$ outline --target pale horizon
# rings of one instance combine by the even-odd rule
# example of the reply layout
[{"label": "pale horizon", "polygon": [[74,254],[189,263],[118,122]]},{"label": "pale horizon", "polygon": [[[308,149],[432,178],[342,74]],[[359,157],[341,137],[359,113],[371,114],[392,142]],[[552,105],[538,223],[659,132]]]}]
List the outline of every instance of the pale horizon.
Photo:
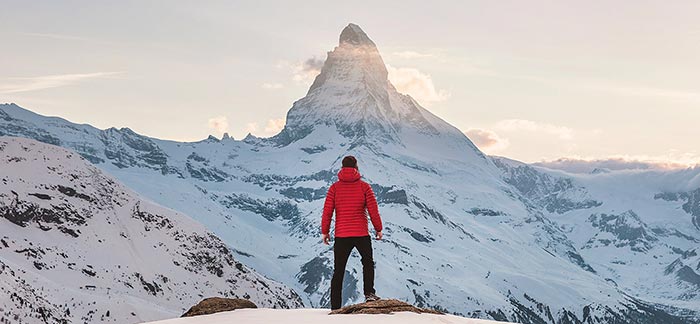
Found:
[{"label": "pale horizon", "polygon": [[[16,104],[32,111],[102,128],[127,127],[147,136],[180,141],[195,141],[227,132],[239,140],[249,133],[266,138],[280,131],[292,102],[303,97],[325,59],[325,54],[337,45],[339,32],[349,23],[358,23],[377,45],[387,65],[392,82],[400,92],[410,94],[427,109],[466,133],[485,153],[527,162],[549,161],[561,158],[589,160],[648,161],[667,167],[682,167],[700,163],[700,151],[692,139],[700,138],[700,26],[696,16],[700,3],[682,1],[670,8],[662,2],[635,3],[628,2],[603,5],[546,3],[500,4],[479,1],[439,6],[405,2],[398,8],[389,5],[312,3],[306,7],[285,3],[265,7],[252,2],[218,3],[205,6],[184,2],[155,4],[99,5],[88,2],[32,5],[10,1],[0,15],[4,48],[0,57],[5,64],[0,69],[0,102]],[[417,23],[425,15],[445,18]]]}]

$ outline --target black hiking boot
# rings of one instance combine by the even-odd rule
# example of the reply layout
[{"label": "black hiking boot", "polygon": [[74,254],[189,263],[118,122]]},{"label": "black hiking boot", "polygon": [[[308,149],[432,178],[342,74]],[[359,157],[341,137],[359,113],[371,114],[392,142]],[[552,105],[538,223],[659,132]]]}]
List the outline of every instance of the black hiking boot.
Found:
[{"label": "black hiking boot", "polygon": [[370,293],[365,295],[365,302],[368,302],[377,301],[381,299],[380,297],[373,293]]}]

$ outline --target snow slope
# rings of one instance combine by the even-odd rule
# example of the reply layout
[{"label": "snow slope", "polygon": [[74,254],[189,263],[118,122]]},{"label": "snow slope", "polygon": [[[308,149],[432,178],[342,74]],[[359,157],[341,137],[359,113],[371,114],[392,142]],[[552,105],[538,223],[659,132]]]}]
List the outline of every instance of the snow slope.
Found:
[{"label": "snow slope", "polygon": [[264,309],[241,309],[233,311],[194,317],[173,319],[154,322],[149,324],[217,324],[240,323],[253,324],[284,323],[306,324],[317,323],[340,324],[354,324],[371,323],[394,324],[434,323],[447,324],[490,324],[505,323],[492,321],[473,319],[450,315],[419,314],[408,312],[402,312],[391,314],[381,314],[375,315],[363,314],[341,315],[328,315],[328,309],[302,309],[286,310]]},{"label": "snow slope", "polygon": [[132,323],[178,316],[205,296],[232,296],[249,298],[260,306],[289,308],[302,305],[298,296],[288,288],[264,277],[235,260],[226,245],[200,225],[187,217],[143,199],[74,153],[65,149],[27,139],[0,137],[0,182],[0,322],[24,323],[99,322]]},{"label": "snow slope", "polygon": [[557,224],[579,249],[581,254],[597,272],[601,276],[621,287],[629,293],[657,303],[697,312],[700,302],[700,261],[697,257],[700,248],[700,168],[691,168],[683,170],[633,170],[611,171],[604,173],[576,174],[527,166],[520,164],[518,168],[527,168],[543,176],[563,177],[586,188],[589,199],[603,203],[587,209],[548,212],[548,218]]},{"label": "snow slope", "polygon": [[[329,53],[324,67],[305,97],[292,104],[284,130],[269,139],[249,136],[242,140],[209,138],[200,142],[182,143],[145,137],[126,128],[102,130],[32,113],[13,104],[0,106],[0,135],[27,137],[70,148],[147,198],[193,217],[231,246],[241,262],[297,290],[309,307],[328,306],[333,250],[319,243],[320,212],[325,192],[333,181],[343,156],[351,154],[359,158],[360,171],[376,192],[385,226],[385,240],[375,243],[376,287],[380,295],[402,299],[421,307],[437,308],[465,316],[528,323],[689,323],[700,310],[691,284],[652,267],[649,272],[638,270],[659,255],[622,248],[615,250],[626,258],[641,257],[646,261],[623,268],[628,281],[608,277],[609,260],[585,244],[594,234],[609,235],[608,226],[601,226],[602,213],[618,215],[634,204],[615,190],[599,191],[581,179],[483,155],[462,132],[423,108],[409,96],[399,94],[388,80],[378,48],[359,27],[350,24],[341,34],[338,47]],[[646,195],[646,206],[656,206],[654,211],[686,218],[674,225],[680,232],[692,238],[700,236],[680,206],[687,204],[695,211],[693,187],[682,193],[657,199]],[[662,238],[680,260],[673,269],[692,281],[695,263],[692,250],[694,240]],[[360,262],[354,254],[347,269],[344,299],[346,303],[360,299]],[[673,294],[663,294],[630,283],[635,282],[673,282]],[[588,226],[586,235],[577,235],[564,220],[570,214],[573,220]],[[630,191],[646,178],[629,178]],[[595,224],[586,221],[594,213],[598,214]]]}]

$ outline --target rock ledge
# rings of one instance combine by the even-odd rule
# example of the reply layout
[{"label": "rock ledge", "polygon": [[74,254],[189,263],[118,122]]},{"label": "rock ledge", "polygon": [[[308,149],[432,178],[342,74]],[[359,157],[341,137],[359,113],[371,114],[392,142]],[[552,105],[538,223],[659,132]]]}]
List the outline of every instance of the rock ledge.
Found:
[{"label": "rock ledge", "polygon": [[344,307],[330,312],[330,315],[339,314],[390,314],[394,312],[407,312],[438,314],[442,315],[444,313],[431,309],[419,308],[405,302],[394,299],[384,299],[376,301],[361,303]]},{"label": "rock ledge", "polygon": [[236,309],[253,308],[257,308],[257,306],[251,301],[244,299],[236,299],[216,297],[211,297],[203,300],[196,305],[192,307],[180,317],[188,317],[195,316],[212,314],[220,312],[231,311]]}]

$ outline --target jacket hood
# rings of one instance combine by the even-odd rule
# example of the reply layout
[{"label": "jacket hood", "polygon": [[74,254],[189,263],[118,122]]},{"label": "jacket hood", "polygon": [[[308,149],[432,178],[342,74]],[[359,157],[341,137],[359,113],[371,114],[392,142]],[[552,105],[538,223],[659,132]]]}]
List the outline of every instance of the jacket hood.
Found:
[{"label": "jacket hood", "polygon": [[359,180],[361,177],[361,175],[357,169],[350,167],[343,167],[338,173],[338,178],[340,181],[347,182],[353,182]]}]

